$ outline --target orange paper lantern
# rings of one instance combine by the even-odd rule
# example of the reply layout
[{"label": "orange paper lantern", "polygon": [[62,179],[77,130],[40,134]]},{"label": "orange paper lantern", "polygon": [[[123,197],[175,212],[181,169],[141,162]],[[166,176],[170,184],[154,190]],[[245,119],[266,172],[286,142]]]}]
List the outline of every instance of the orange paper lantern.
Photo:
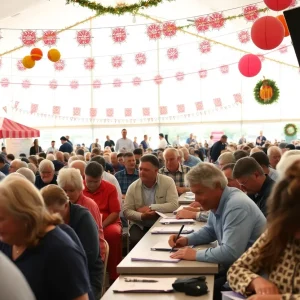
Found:
[{"label": "orange paper lantern", "polygon": [[56,49],[50,49],[48,52],[48,59],[53,62],[57,62],[60,58],[61,56],[60,52]]},{"label": "orange paper lantern", "polygon": [[38,61],[42,59],[43,55],[43,53],[41,49],[37,48],[33,48],[31,51],[31,56],[33,60]]},{"label": "orange paper lantern", "polygon": [[284,28],[285,33],[284,34],[285,37],[289,36],[290,34],[287,23],[286,22],[284,15],[280,15],[276,17],[282,24]]},{"label": "orange paper lantern", "polygon": [[35,65],[35,60],[33,60],[31,56],[25,56],[22,61],[23,64],[25,68],[30,69],[34,67]]}]

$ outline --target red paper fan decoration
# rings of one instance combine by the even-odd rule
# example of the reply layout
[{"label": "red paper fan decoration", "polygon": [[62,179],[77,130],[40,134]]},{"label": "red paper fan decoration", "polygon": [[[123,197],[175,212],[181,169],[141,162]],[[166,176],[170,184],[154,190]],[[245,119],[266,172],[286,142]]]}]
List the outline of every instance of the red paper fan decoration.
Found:
[{"label": "red paper fan decoration", "polygon": [[232,95],[234,96],[235,103],[241,103],[242,105],[242,95],[239,93],[237,94]]},{"label": "red paper fan decoration", "polygon": [[31,30],[24,30],[26,31],[22,31],[21,38],[21,40],[24,46],[30,47],[34,45],[36,42],[37,41],[36,32]]},{"label": "red paper fan decoration", "polygon": [[225,24],[225,20],[223,14],[218,12],[215,12],[209,16],[209,22],[210,26],[214,29],[221,29]]},{"label": "red paper fan decoration", "polygon": [[56,32],[51,30],[46,30],[48,31],[44,31],[43,34],[42,40],[43,40],[45,46],[49,46],[50,47],[56,45],[57,40],[57,36]]},{"label": "red paper fan decoration", "polygon": [[143,113],[144,118],[145,117],[149,117],[150,115],[150,108],[149,107],[145,107],[142,109]]},{"label": "red paper fan decoration", "polygon": [[90,31],[88,30],[79,30],[81,31],[77,31],[76,35],[76,39],[79,45],[82,46],[90,45],[92,41],[92,36]]},{"label": "red paper fan decoration", "polygon": [[215,107],[222,107],[222,102],[221,98],[217,98],[213,99],[213,100]]},{"label": "red paper fan decoration", "polygon": [[112,108],[107,108],[106,111],[106,116],[109,117],[113,117],[114,115],[114,109]]},{"label": "red paper fan decoration", "polygon": [[60,60],[54,63],[54,68],[56,71],[60,71],[64,70],[65,66],[65,64],[64,60]]},{"label": "red paper fan decoration", "polygon": [[78,89],[79,85],[78,81],[76,80],[72,80],[70,83],[71,90],[72,89]]},{"label": "red paper fan decoration", "polygon": [[90,108],[90,116],[91,118],[95,118],[97,115],[97,108]]},{"label": "red paper fan decoration", "polygon": [[199,44],[199,49],[201,53],[206,54],[210,52],[211,52],[211,45],[209,41],[205,40]]},{"label": "red paper fan decoration", "polygon": [[60,115],[60,113],[61,107],[59,106],[53,106],[52,110],[52,114],[55,115]]},{"label": "red paper fan decoration", "polygon": [[286,45],[282,45],[281,47],[280,45],[279,52],[282,54],[284,54],[288,52],[288,47]]},{"label": "red paper fan decoration", "polygon": [[222,65],[220,68],[221,73],[224,74],[225,74],[229,73],[229,66],[227,65]]},{"label": "red paper fan decoration", "polygon": [[79,107],[73,107],[73,116],[77,117],[76,116],[78,117],[79,116],[81,115],[81,108]]},{"label": "red paper fan decoration", "polygon": [[112,29],[112,38],[115,43],[122,43],[126,41],[127,35],[126,29],[121,27],[117,27],[117,28]]},{"label": "red paper fan decoration", "polygon": [[249,5],[243,8],[243,10],[244,18],[248,21],[252,22],[256,20],[257,18],[258,20],[259,15],[259,11],[256,5]]},{"label": "red paper fan decoration", "polygon": [[8,78],[2,78],[1,81],[1,86],[6,88],[7,87],[8,87],[10,83]]},{"label": "red paper fan decoration", "polygon": [[124,113],[126,118],[127,117],[132,117],[132,108],[125,108]]},{"label": "red paper fan decoration", "polygon": [[146,64],[147,59],[145,54],[143,53],[137,53],[135,56],[135,60],[137,65],[142,65]]},{"label": "red paper fan decoration", "polygon": [[168,114],[168,107],[166,106],[160,106],[160,115],[164,115]]},{"label": "red paper fan decoration", "polygon": [[27,79],[25,79],[24,81],[23,79],[22,86],[25,90],[26,89],[30,88],[31,84],[31,82]]},{"label": "red paper fan decoration", "polygon": [[200,17],[195,20],[195,26],[198,32],[203,33],[209,30],[209,25],[210,27],[209,20],[208,16],[204,16],[206,17]]},{"label": "red paper fan decoration", "polygon": [[198,111],[200,111],[204,109],[204,106],[202,101],[198,101],[200,102],[195,102],[197,112]]},{"label": "red paper fan decoration", "polygon": [[200,78],[203,79],[207,77],[207,70],[203,70],[203,69],[198,72]]},{"label": "red paper fan decoration", "polygon": [[248,43],[251,39],[250,34],[248,30],[243,30],[238,33],[238,38],[241,43],[244,44]]},{"label": "red paper fan decoration", "polygon": [[53,90],[57,89],[58,85],[57,81],[53,79],[53,80],[50,81],[49,84],[50,89],[54,89]]},{"label": "red paper fan decoration", "polygon": [[18,60],[17,63],[17,69],[20,71],[26,71],[26,69],[23,64],[22,60]]},{"label": "red paper fan decoration", "polygon": [[167,55],[170,60],[174,60],[178,59],[179,55],[179,53],[177,49],[175,48],[169,48],[167,51]]},{"label": "red paper fan decoration", "polygon": [[156,40],[161,38],[162,32],[161,26],[157,24],[152,24],[147,27],[147,34],[151,41],[152,40]]},{"label": "red paper fan decoration", "polygon": [[177,81],[183,81],[184,79],[185,74],[182,72],[178,72],[177,71],[176,76]]},{"label": "red paper fan decoration", "polygon": [[122,81],[119,79],[114,79],[113,84],[114,87],[117,88],[121,87],[122,85]]},{"label": "red paper fan decoration", "polygon": [[184,104],[180,104],[178,105],[177,106],[177,112],[180,113],[185,113],[185,105]]},{"label": "red paper fan decoration", "polygon": [[156,75],[154,78],[155,85],[156,84],[158,85],[162,84],[163,80],[162,76],[160,75]]},{"label": "red paper fan decoration", "polygon": [[133,85],[136,86],[140,86],[142,81],[140,77],[134,77],[132,81]]},{"label": "red paper fan decoration", "polygon": [[120,68],[122,66],[123,62],[123,60],[121,56],[113,56],[111,62],[111,63],[114,68]]},{"label": "red paper fan decoration", "polygon": [[86,58],[84,61],[84,68],[87,70],[93,70],[95,66],[95,59],[93,58]]},{"label": "red paper fan decoration", "polygon": [[93,81],[93,88],[95,89],[99,89],[101,86],[101,81],[97,79]]},{"label": "red paper fan decoration", "polygon": [[172,37],[176,35],[177,31],[177,27],[175,23],[176,22],[167,22],[163,23],[162,31],[165,37]]}]

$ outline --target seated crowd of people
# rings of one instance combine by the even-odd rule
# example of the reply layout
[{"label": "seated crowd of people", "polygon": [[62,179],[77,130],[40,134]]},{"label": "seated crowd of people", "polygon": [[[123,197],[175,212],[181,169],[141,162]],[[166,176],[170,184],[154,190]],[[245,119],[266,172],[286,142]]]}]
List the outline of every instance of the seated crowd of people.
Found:
[{"label": "seated crowd of people", "polygon": [[[289,145],[264,143],[255,147],[254,143],[227,144],[227,136],[223,136],[204,152],[191,135],[183,146],[177,144],[172,146],[165,142],[163,133],[159,135],[161,147],[153,151],[147,143],[147,135],[140,145],[127,138],[127,129],[122,129],[122,138],[115,144],[108,136],[103,151],[97,139],[89,148],[81,145],[73,146],[68,136],[61,138],[61,147],[57,150],[53,140],[50,148],[43,152],[36,139],[29,156],[23,154],[19,159],[7,153],[4,146],[0,155],[0,266],[6,269],[0,268],[0,290],[5,294],[15,293],[18,288],[10,283],[1,284],[2,278],[19,278],[17,284],[21,292],[26,298],[16,295],[14,299],[42,300],[49,299],[75,300],[100,299],[104,290],[104,261],[108,259],[107,270],[111,284],[118,278],[117,265],[122,261],[122,230],[128,226],[129,251],[133,249],[159,218],[156,212],[171,213],[179,207],[178,196],[190,191],[195,194],[195,200],[189,207],[185,207],[176,214],[176,218],[190,218],[206,223],[199,231],[183,236],[171,235],[168,239],[170,246],[180,248],[169,257],[187,260],[215,263],[219,265],[219,272],[215,275],[214,288],[214,300],[221,299],[221,291],[232,290],[252,299],[264,300],[275,299],[300,299],[300,224],[297,220],[300,210],[298,199],[300,195],[300,150]],[[186,246],[213,243],[217,241],[217,245],[202,250]],[[109,246],[109,254],[106,258],[106,241]],[[21,271],[23,277],[15,271],[14,266]]]}]

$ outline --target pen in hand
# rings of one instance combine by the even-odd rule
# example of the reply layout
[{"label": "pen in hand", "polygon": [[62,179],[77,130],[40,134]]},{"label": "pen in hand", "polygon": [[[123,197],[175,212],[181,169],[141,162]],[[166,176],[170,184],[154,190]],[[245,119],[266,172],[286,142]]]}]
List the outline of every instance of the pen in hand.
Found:
[{"label": "pen in hand", "polygon": [[177,236],[175,240],[175,244],[172,248],[170,252],[170,253],[173,252],[176,245],[176,243],[178,239],[179,238],[181,233],[182,233],[184,226],[185,225],[182,225]]}]

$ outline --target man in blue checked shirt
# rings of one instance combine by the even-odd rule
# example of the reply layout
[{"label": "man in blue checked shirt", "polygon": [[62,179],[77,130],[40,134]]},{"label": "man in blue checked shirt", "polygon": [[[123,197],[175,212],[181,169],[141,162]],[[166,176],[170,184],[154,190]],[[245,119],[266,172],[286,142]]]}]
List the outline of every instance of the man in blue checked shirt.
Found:
[{"label": "man in blue checked shirt", "polygon": [[132,183],[138,179],[139,179],[139,173],[137,169],[136,168],[136,162],[134,154],[132,152],[128,152],[123,155],[125,169],[115,173],[115,176],[119,183],[122,193],[122,199],[125,199],[126,193],[128,188]]},{"label": "man in blue checked shirt", "polygon": [[[221,299],[221,290],[226,281],[226,274],[231,264],[237,260],[256,240],[260,236],[264,229],[266,221],[265,217],[253,201],[244,193],[241,190],[227,186],[227,180],[222,171],[212,164],[208,163],[202,163],[191,169],[186,176],[187,181],[190,185],[191,190],[195,195],[195,199],[202,207],[206,211],[210,210],[207,224],[198,231],[185,237],[181,236],[176,242],[176,235],[171,235],[169,239],[169,243],[171,247],[175,246],[181,249],[171,255],[172,258],[213,263],[219,264],[220,268],[219,272],[215,277],[214,299]],[[187,245],[195,245],[208,244],[217,240],[219,245],[214,248],[210,248],[203,250],[199,250],[191,248],[186,248]]]}]

